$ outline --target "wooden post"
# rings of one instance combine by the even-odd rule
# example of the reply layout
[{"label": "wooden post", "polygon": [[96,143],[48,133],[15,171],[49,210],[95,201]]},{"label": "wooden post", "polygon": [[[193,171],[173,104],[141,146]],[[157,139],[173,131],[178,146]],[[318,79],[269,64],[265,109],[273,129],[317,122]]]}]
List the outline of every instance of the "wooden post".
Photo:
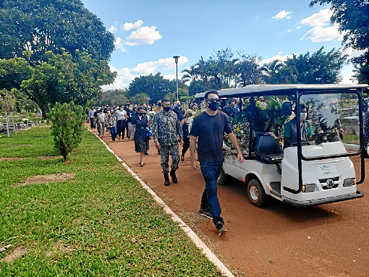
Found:
[{"label": "wooden post", "polygon": [[8,114],[6,113],[5,112],[6,125],[7,133],[7,137],[10,137],[9,128]]},{"label": "wooden post", "polygon": [[15,136],[17,135],[16,132],[16,128],[14,120],[13,113],[11,113],[13,128],[14,128],[14,132]]}]

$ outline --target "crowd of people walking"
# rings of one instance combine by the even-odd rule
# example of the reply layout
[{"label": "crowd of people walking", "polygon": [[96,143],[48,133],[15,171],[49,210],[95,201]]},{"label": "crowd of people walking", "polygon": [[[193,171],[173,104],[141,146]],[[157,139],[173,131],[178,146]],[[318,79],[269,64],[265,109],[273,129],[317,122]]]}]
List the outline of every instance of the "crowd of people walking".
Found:
[{"label": "crowd of people walking", "polygon": [[[104,137],[105,130],[109,131],[112,142],[119,140],[123,142],[125,138],[133,139],[135,152],[139,153],[139,166],[144,167],[144,156],[149,154],[149,140],[152,138],[159,155],[165,186],[170,186],[171,182],[178,183],[176,172],[179,168],[180,162],[185,162],[185,154],[191,146],[191,161],[193,169],[200,169],[204,178],[205,186],[201,201],[199,214],[212,219],[219,233],[225,231],[223,219],[220,215],[221,211],[217,196],[216,181],[220,171],[223,159],[222,148],[220,147],[224,132],[234,139],[235,148],[239,150],[233,131],[226,114],[218,110],[220,100],[216,91],[212,91],[205,96],[205,110],[200,114],[197,103],[191,101],[185,109],[179,101],[172,103],[167,99],[163,99],[154,105],[144,105],[140,106],[129,103],[125,105],[111,107],[107,105],[99,108],[91,107],[88,114],[91,128],[97,128],[99,137]],[[195,145],[198,138],[198,159],[195,158]],[[214,133],[213,141],[208,141],[209,133]],[[244,158],[240,153],[239,162]],[[171,158],[171,163],[169,166],[169,158]],[[231,108],[236,110],[236,106]],[[181,152],[179,146],[182,146]]]},{"label": "crowd of people walking", "polygon": [[[110,133],[112,142],[118,140],[124,142],[125,138],[135,140],[135,151],[140,154],[139,166],[145,165],[143,160],[145,155],[149,155],[149,139],[153,137],[158,153],[162,159],[163,175],[169,174],[173,182],[177,182],[177,177],[174,175],[180,161],[184,162],[186,153],[189,148],[189,131],[193,118],[196,114],[198,107],[196,103],[191,102],[186,110],[182,108],[179,101],[172,103],[166,98],[152,105],[140,105],[128,103],[124,105],[116,106],[91,107],[88,113],[88,119],[91,129],[97,129],[99,137],[104,137],[106,132]],[[169,154],[172,158],[171,172],[168,169],[168,164]],[[183,146],[181,154],[179,156],[179,141]],[[165,177],[165,185],[169,185],[169,179]]]}]

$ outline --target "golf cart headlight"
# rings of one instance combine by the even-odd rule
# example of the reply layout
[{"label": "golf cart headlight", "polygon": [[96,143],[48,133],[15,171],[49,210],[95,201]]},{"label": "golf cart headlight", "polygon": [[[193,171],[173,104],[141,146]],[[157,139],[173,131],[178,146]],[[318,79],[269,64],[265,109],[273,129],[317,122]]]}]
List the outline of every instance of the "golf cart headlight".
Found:
[{"label": "golf cart headlight", "polygon": [[306,184],[302,186],[302,192],[305,193],[314,192],[315,190],[315,186],[316,188],[315,184]]},{"label": "golf cart headlight", "polygon": [[343,187],[348,187],[356,185],[356,179],[354,178],[349,178],[345,179],[343,183]]}]

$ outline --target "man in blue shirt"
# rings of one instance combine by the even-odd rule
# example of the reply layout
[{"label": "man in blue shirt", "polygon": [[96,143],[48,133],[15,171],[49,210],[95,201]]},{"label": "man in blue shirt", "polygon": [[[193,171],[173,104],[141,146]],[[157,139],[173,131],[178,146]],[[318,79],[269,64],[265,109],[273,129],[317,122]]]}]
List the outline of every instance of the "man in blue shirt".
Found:
[{"label": "man in blue shirt", "polygon": [[[219,235],[226,231],[223,218],[220,216],[221,210],[217,195],[217,180],[221,172],[224,155],[223,154],[223,138],[224,132],[227,133],[233,145],[237,151],[237,158],[239,163],[242,163],[244,159],[231,125],[227,115],[223,112],[219,110],[220,104],[220,99],[217,91],[213,90],[206,92],[205,97],[206,111],[196,116],[193,122],[190,134],[190,151],[192,167],[197,170],[201,168],[202,175],[205,181],[205,188],[202,197],[199,214],[206,217],[212,218]],[[195,156],[196,140],[198,140],[198,162]]]}]

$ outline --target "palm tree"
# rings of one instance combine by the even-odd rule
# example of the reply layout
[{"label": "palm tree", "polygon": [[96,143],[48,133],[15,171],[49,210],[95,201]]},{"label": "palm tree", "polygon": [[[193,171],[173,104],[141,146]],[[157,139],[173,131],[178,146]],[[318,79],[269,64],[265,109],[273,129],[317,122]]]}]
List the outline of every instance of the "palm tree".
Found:
[{"label": "palm tree", "polygon": [[264,75],[264,79],[267,84],[280,84],[285,83],[283,80],[282,76],[281,71],[284,65],[280,60],[277,59],[269,63],[263,65],[260,70],[262,71],[260,72]]},{"label": "palm tree", "polygon": [[184,73],[182,77],[182,81],[185,82],[190,82],[190,83],[194,81],[198,76],[197,65],[192,65],[188,68],[183,70],[182,73]]}]

